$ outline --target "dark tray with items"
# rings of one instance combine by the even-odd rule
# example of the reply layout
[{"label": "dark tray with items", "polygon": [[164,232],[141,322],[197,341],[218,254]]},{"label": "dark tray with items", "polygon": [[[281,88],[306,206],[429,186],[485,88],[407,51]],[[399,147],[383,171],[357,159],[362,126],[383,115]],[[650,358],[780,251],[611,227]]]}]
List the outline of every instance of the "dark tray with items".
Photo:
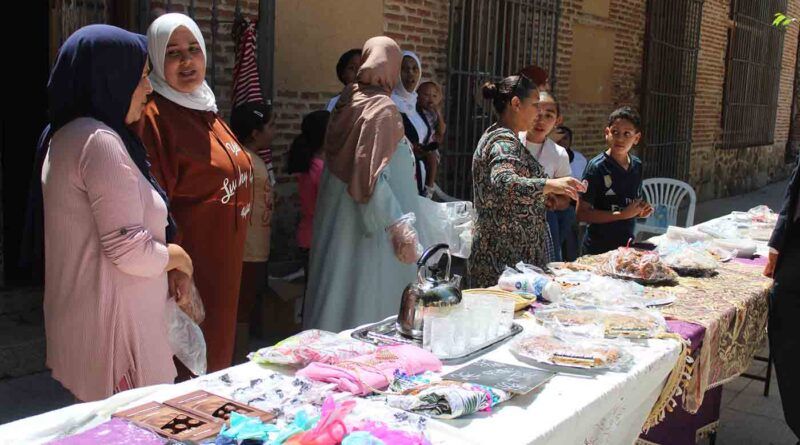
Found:
[{"label": "dark tray with items", "polygon": [[124,419],[140,427],[158,434],[167,438],[182,442],[187,441],[199,441],[219,435],[223,421],[207,419],[203,417],[180,409],[155,402],[151,402],[146,404],[114,414],[113,417]]},{"label": "dark tray with items", "polygon": [[188,412],[211,421],[223,422],[228,421],[232,412],[236,412],[240,414],[258,418],[263,422],[271,422],[275,417],[274,415],[247,405],[201,390],[200,390],[165,401],[165,404]]}]

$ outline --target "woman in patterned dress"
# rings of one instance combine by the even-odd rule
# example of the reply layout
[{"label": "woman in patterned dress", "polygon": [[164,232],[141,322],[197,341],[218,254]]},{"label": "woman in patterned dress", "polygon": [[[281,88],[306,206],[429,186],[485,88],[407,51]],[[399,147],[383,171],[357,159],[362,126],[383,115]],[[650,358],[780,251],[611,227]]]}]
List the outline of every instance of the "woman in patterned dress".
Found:
[{"label": "woman in patterned dress", "polygon": [[578,193],[585,191],[585,187],[575,178],[548,179],[541,166],[520,142],[516,134],[530,126],[537,113],[539,92],[534,82],[525,76],[513,75],[496,83],[488,82],[483,86],[483,97],[491,100],[499,118],[497,123],[488,128],[480,140],[473,156],[473,181],[474,203],[477,214],[473,246],[470,260],[472,287],[489,287],[495,285],[506,266],[512,266],[521,261],[538,266],[544,266],[551,259],[552,247],[544,212],[557,199],[578,199]]}]

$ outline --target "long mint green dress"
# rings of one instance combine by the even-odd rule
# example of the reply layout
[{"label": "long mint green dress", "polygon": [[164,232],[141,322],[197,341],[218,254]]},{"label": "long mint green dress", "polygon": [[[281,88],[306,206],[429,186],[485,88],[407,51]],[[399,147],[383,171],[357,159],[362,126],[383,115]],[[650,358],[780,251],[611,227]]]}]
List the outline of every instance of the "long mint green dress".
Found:
[{"label": "long mint green dress", "polygon": [[398,312],[402,293],[406,285],[416,278],[416,266],[402,263],[396,258],[385,228],[407,213],[417,211],[417,193],[413,151],[404,137],[399,144],[387,167],[382,171],[370,201],[359,205],[347,192],[347,185],[325,168],[321,181],[315,214],[314,229],[309,266],[310,271],[303,315],[303,329],[315,328],[336,332],[383,319]]}]

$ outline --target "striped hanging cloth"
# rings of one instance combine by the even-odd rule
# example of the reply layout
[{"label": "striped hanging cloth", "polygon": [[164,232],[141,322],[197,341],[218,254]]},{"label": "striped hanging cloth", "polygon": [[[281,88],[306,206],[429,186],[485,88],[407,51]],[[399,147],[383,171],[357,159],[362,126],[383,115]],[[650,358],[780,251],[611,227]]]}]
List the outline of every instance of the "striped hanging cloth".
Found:
[{"label": "striped hanging cloth", "polygon": [[[255,23],[246,18],[240,18],[234,26],[234,39],[237,43],[236,58],[233,73],[233,94],[232,103],[234,108],[239,105],[251,102],[266,102],[261,92],[256,54],[257,33]],[[267,166],[271,185],[275,185],[275,178],[271,148],[259,149],[257,153]]]},{"label": "striped hanging cloth", "polygon": [[264,102],[264,98],[262,94],[259,79],[258,68],[256,58],[256,27],[254,23],[248,19],[242,19],[242,23],[236,25],[240,26],[241,33],[239,37],[233,74],[233,107],[250,102]]}]

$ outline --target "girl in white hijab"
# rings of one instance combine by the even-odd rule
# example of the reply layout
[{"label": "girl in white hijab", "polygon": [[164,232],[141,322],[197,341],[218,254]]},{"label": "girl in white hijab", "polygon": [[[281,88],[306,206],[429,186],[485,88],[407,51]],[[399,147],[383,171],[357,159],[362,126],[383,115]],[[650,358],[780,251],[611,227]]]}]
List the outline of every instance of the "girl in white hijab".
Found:
[{"label": "girl in white hijab", "polygon": [[[250,157],[218,113],[214,94],[205,82],[206,64],[205,46],[201,32],[195,22],[185,15],[172,13],[164,15],[155,20],[148,31],[148,48],[152,63],[151,82],[155,91],[135,128],[147,149],[152,165],[151,169],[166,191],[178,229],[177,239],[194,260],[196,286],[206,308],[206,317],[201,326],[206,340],[209,372],[229,367],[232,359],[246,235],[251,213],[253,171]],[[171,286],[177,286],[187,279],[176,273],[169,276]]]},{"label": "girl in white hijab", "polygon": [[424,156],[424,147],[428,144],[431,133],[429,126],[417,109],[417,89],[420,84],[422,76],[421,59],[412,51],[403,51],[400,79],[393,90],[392,98],[401,114],[403,120],[405,135],[411,143],[417,160],[417,181],[418,191],[421,195],[425,195],[426,172],[423,160]]}]

